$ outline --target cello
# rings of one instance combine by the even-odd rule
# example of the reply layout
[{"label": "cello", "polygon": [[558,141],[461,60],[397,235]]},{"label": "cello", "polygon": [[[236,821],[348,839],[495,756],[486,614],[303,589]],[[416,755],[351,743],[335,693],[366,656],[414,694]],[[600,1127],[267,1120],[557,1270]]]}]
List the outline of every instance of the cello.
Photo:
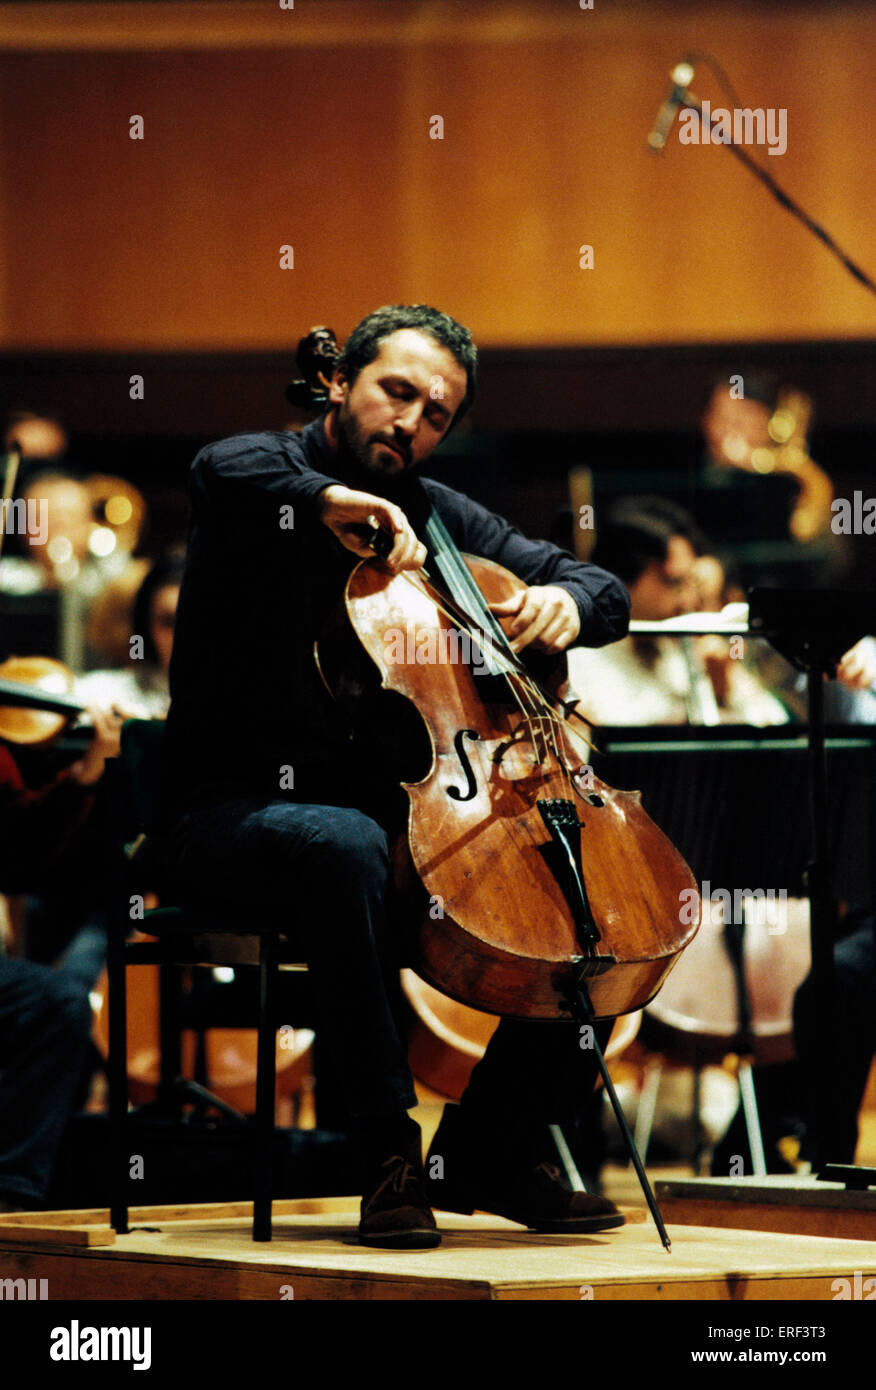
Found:
[{"label": "cello", "polygon": [[[378,560],[360,561],[347,582],[344,603],[348,623],[336,622],[317,644],[317,660],[324,682],[355,722],[355,704],[378,684],[415,705],[429,735],[432,765],[416,780],[401,781],[410,803],[407,838],[411,865],[430,902],[418,935],[415,968],[427,981],[465,1005],[514,1018],[557,1018],[571,991],[585,984],[595,1019],[631,1012],[649,1002],[697,927],[680,921],[680,905],[697,885],[683,858],[644,811],[640,793],[612,790],[582,760],[590,746],[572,724],[575,702],[562,684],[552,693],[536,683],[489,608],[526,586],[495,562],[460,555],[434,510],[425,526],[430,548],[446,585],[440,589],[421,573],[391,575]],[[465,636],[477,658],[468,664],[451,659]],[[412,659],[386,659],[392,646]],[[416,659],[424,649],[437,653],[434,662]],[[393,728],[403,729],[393,708]]]},{"label": "cello", "polygon": [[[612,790],[582,759],[590,747],[572,723],[576,703],[559,677],[551,691],[536,682],[490,609],[526,586],[494,561],[460,555],[434,508],[424,527],[431,555],[443,581],[439,588],[425,571],[391,574],[378,560],[360,560],[350,575],[336,620],[314,647],[321,678],[356,730],[358,708],[367,709],[373,725],[380,688],[390,699],[384,745],[396,744],[399,767],[409,758],[412,771],[399,779],[409,802],[408,828],[400,857],[429,901],[421,918],[412,965],[427,982],[464,1005],[509,1018],[558,1019],[565,1011],[580,1024],[583,1047],[591,1045],[663,1244],[671,1247],[592,1028],[592,1022],[637,1010],[652,999],[699,923],[679,910],[698,890],[689,866],[641,806],[641,793]],[[390,542],[375,528],[374,549],[386,553]],[[399,718],[399,698],[418,718]],[[455,661],[467,638],[469,658]]]}]

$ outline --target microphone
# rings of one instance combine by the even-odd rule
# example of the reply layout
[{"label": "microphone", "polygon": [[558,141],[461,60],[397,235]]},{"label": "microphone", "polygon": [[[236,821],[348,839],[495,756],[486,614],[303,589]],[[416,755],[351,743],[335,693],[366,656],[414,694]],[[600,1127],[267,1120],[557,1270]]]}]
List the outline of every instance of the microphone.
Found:
[{"label": "microphone", "polygon": [[684,103],[688,88],[694,77],[694,68],[686,59],[676,65],[671,74],[672,89],[658,111],[654,126],[647,138],[648,147],[655,153],[663,152],[670,131],[679,110]]}]

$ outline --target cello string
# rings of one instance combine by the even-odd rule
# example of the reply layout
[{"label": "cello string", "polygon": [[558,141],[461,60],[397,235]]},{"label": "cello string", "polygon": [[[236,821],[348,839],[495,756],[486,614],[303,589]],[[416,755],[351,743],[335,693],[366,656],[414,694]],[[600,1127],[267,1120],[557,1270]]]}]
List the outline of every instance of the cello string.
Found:
[{"label": "cello string", "polygon": [[[573,728],[568,718],[558,713],[551,701],[525,669],[513,671],[507,664],[503,674],[508,689],[521,715],[521,722],[526,725],[535,753],[540,752],[535,732],[537,726],[543,756],[537,758],[538,765],[543,768],[549,741],[569,800],[582,795],[575,783],[565,755],[561,750],[558,735],[562,729],[585,743],[589,753],[594,745],[587,735]],[[425,593],[440,613],[456,626],[464,629],[488,650],[492,639],[467,612],[436,588],[433,581],[424,581],[421,570],[415,575],[401,570],[402,577],[421,593]],[[503,652],[498,654],[499,665],[506,664]],[[511,731],[512,741],[516,740],[517,730]],[[547,783],[547,773],[542,771],[542,780]],[[516,652],[510,655],[516,660]]]},{"label": "cello string", "polygon": [[[506,663],[510,663],[529,701],[529,709],[525,710],[520,699],[520,687],[511,679],[511,672],[505,671],[506,682],[521,710],[540,767],[544,760],[544,749],[538,749],[533,726],[534,711],[537,707],[524,665],[518,653],[514,652],[506,633],[491,611],[485,596],[464,561],[441,518],[433,509],[426,523],[426,529],[439,565],[444,567],[446,579],[469,622],[488,633],[504,655]],[[471,616],[472,608],[481,615],[479,621]]]},{"label": "cello string", "polygon": [[553,706],[530,676],[518,654],[513,652],[508,637],[489,609],[485,597],[452,541],[440,517],[433,511],[426,526],[438,561],[450,566],[457,583],[457,599],[460,591],[466,591],[475,608],[481,610],[500,645],[515,667],[515,680],[506,672],[507,684],[513,688],[517,683],[517,694],[521,691],[528,697],[530,713],[526,716],[531,736],[535,745],[535,721],[541,743],[539,763],[543,763],[548,748],[548,730],[545,725],[546,720],[553,738],[555,754],[571,789],[571,778],[557,742]]},{"label": "cello string", "polygon": [[[459,610],[459,616],[452,614],[437,596],[431,577],[422,585],[438,608],[450,621],[462,626],[483,647],[485,638],[487,649],[498,644],[498,662],[508,689],[526,724],[538,765],[543,768],[551,745],[570,797],[573,790],[571,774],[558,742],[558,718],[550,701],[533,681],[500,624],[490,610],[486,599],[460,554],[442,520],[433,509],[426,523],[426,530],[436,560],[452,593],[446,596],[448,603]],[[469,604],[481,612],[482,622],[472,616]],[[402,570],[406,578],[419,588],[411,575]]]},{"label": "cello string", "polygon": [[[423,571],[419,570],[415,577],[407,571],[401,571],[400,575],[421,592],[425,592],[436,607],[455,626],[465,628],[488,652],[493,640],[492,635],[481,628],[466,610],[456,605],[451,598],[441,593],[431,580],[427,581],[423,579]],[[498,654],[498,664],[503,667],[502,674],[508,676],[525,674],[522,670],[518,670],[519,663],[516,652],[510,651],[510,660],[504,652]]]},{"label": "cello string", "polygon": [[[543,766],[547,749],[542,716],[537,714],[539,700],[534,698],[534,690],[519,654],[514,652],[506,633],[490,610],[487,600],[458,550],[441,518],[433,508],[426,522],[426,534],[431,543],[434,556],[457,605],[463,611],[465,628],[476,627],[481,642],[486,636],[488,649],[496,642],[505,659],[497,664],[505,666],[504,678],[527,726],[538,765]],[[527,709],[520,698],[521,690],[530,702]],[[536,718],[542,746],[537,741],[534,722]],[[472,609],[480,614],[480,621],[472,616]],[[512,671],[517,675],[517,683],[512,678]]]},{"label": "cello string", "polygon": [[[455,605],[449,597],[441,595],[432,582],[416,578],[406,571],[400,571],[401,575],[420,592],[425,592],[440,613],[448,619],[454,626],[464,628],[470,637],[474,636],[482,650],[490,651],[492,640],[463,609],[458,609],[457,614],[450,611]],[[501,673],[506,682],[523,719],[528,720],[528,716],[515,688],[511,682],[511,676],[518,674],[510,669],[504,669]],[[506,665],[506,657],[500,653],[499,662],[500,667]]]},{"label": "cello string", "polygon": [[[526,671],[505,668],[503,675],[521,715],[531,730],[533,721],[537,719],[543,732],[543,722],[548,721],[553,738],[555,755],[569,784],[570,791],[575,790],[565,758],[560,752],[556,739],[559,727],[565,728],[569,734],[585,743],[589,751],[594,745],[587,735],[573,728],[568,718],[558,713],[548,697]],[[407,571],[401,571],[402,576],[420,592],[425,592],[438,610],[454,624],[474,633],[475,638],[482,642],[485,637],[491,642],[490,634],[484,632],[465,610],[450,611],[458,606],[449,597],[441,595],[432,582],[422,582],[421,571],[416,578]],[[528,713],[522,698],[525,693],[530,703]],[[505,664],[504,653],[499,653],[499,665]],[[542,708],[538,715],[532,712],[533,706]],[[512,651],[510,656],[517,661],[517,654]],[[581,716],[575,715],[583,723]]]},{"label": "cello string", "polygon": [[589,754],[594,746],[591,739],[573,728],[568,718],[564,715],[559,714],[549,698],[528,674],[526,678],[532,698],[543,706],[544,713],[538,718],[547,722],[556,759],[562,771],[567,787],[570,799],[574,793],[580,794],[575,784],[564,753],[560,749],[558,738],[559,733],[564,730],[573,738],[579,738],[586,746]]},{"label": "cello string", "polygon": [[[574,787],[568,766],[560,750],[557,734],[558,730],[558,720],[550,701],[524,669],[522,670],[505,670],[505,676],[507,685],[519,708],[527,727],[539,767],[543,768],[542,777],[546,783],[548,777],[545,764],[550,747],[552,747],[569,799],[573,798]],[[489,637],[463,609],[461,619],[463,626],[475,626],[478,638]],[[451,617],[446,608],[434,594],[430,594],[440,611]],[[459,622],[460,618],[453,617],[452,621]],[[429,584],[428,589],[435,587]]]},{"label": "cello string", "polygon": [[[470,571],[441,518],[433,507],[426,523],[426,533],[432,544],[433,551],[457,602],[472,622],[490,634],[514,669],[525,677],[525,668],[518,654],[513,651],[509,640],[501,625],[491,612],[485,596]],[[532,711],[524,714],[534,748],[536,747],[532,724]],[[506,670],[505,679],[519,705],[519,691],[514,688],[509,674]],[[480,613],[480,620],[473,619],[470,615],[471,609]],[[524,683],[524,689],[532,700],[532,690]]]}]

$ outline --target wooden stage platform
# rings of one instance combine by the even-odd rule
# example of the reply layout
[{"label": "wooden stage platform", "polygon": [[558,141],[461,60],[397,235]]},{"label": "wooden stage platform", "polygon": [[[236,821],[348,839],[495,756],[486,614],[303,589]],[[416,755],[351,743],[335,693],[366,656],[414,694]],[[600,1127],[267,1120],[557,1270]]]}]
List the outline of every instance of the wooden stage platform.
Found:
[{"label": "wooden stage platform", "polygon": [[849,1191],[840,1183],[823,1183],[811,1176],[771,1175],[763,1177],[729,1178],[687,1178],[656,1182],[656,1195],[665,1221],[690,1225],[755,1230],[876,1242],[876,1190]]},{"label": "wooden stage platform", "polygon": [[671,1225],[672,1253],[664,1252],[652,1223],[634,1209],[625,1228],[590,1236],[542,1236],[492,1216],[457,1217],[437,1214],[444,1241],[436,1251],[380,1252],[356,1244],[357,1201],[348,1197],[275,1202],[275,1237],[269,1245],[252,1242],[249,1203],[133,1209],[130,1234],[117,1237],[107,1225],[107,1211],[16,1214],[0,1217],[0,1278],[45,1280],[48,1299],[229,1300],[582,1300],[832,1300],[838,1281],[876,1276],[876,1241]]}]

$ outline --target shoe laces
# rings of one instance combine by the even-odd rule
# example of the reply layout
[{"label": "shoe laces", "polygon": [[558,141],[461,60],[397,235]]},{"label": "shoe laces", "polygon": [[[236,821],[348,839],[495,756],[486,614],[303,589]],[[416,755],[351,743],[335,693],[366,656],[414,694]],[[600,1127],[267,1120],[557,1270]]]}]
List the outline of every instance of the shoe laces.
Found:
[{"label": "shoe laces", "polygon": [[385,1179],[378,1185],[377,1192],[389,1189],[400,1195],[409,1183],[416,1180],[417,1175],[415,1166],[402,1155],[395,1155],[384,1161],[381,1167],[389,1170]]},{"label": "shoe laces", "polygon": [[568,1186],[565,1175],[557,1164],[547,1160],[538,1164],[534,1171],[544,1173],[547,1178],[553,1183],[558,1183],[562,1186]]}]

